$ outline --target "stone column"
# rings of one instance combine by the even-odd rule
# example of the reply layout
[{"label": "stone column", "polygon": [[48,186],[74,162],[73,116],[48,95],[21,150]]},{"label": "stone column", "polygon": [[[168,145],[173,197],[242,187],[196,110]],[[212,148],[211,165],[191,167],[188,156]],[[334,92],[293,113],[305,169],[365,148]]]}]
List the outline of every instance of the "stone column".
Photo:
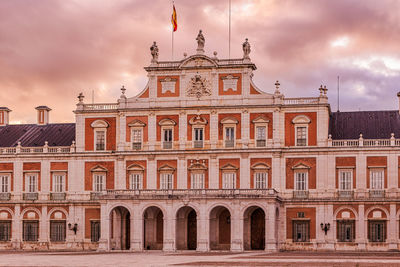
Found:
[{"label": "stone column", "polygon": [[119,156],[116,161],[115,178],[114,176],[115,185],[115,189],[127,189],[128,187],[127,183],[126,182],[126,166],[124,158],[121,156]]},{"label": "stone column", "polygon": [[12,222],[12,240],[11,238],[12,244],[12,248],[15,249],[19,249],[21,248],[22,232],[22,222],[21,213],[20,215],[21,209],[20,204],[16,204],[14,208],[14,216]]},{"label": "stone column", "polygon": [[76,144],[76,152],[83,152],[85,149],[85,120],[83,116],[84,115],[78,114],[76,116],[76,138],[75,136]]},{"label": "stone column", "polygon": [[388,158],[387,171],[387,180],[388,178],[387,185],[387,189],[389,189],[389,191],[396,191],[396,190],[398,187],[398,165],[397,158],[396,154],[389,154]]},{"label": "stone column", "polygon": [[276,240],[277,235],[276,230],[277,230],[276,219],[276,208],[275,204],[271,203],[269,203],[267,207],[267,211],[265,221],[265,239],[266,243],[265,246],[265,250],[271,252],[277,251],[277,238]]},{"label": "stone column", "polygon": [[364,208],[364,204],[360,204],[358,207],[358,220],[356,223],[356,242],[358,245],[358,250],[365,250],[366,248],[366,234],[367,232],[365,227]]},{"label": "stone column", "polygon": [[164,236],[163,247],[163,251],[175,251],[175,230],[176,218],[174,214],[173,215],[173,210],[172,201],[168,201],[167,205],[166,206],[166,210],[164,216]]},{"label": "stone column", "polygon": [[272,163],[271,170],[272,180],[271,178],[272,185],[267,185],[271,188],[275,188],[274,189],[280,192],[284,189],[284,178],[283,181],[281,177],[285,177],[286,176],[281,176],[281,168],[282,170],[281,163],[281,159],[282,161],[281,154],[279,153],[273,153],[272,156]]},{"label": "stone column", "polygon": [[23,166],[22,162],[18,159],[17,158],[14,162],[13,171],[14,176],[13,177],[14,181],[14,185],[13,189],[14,197],[15,200],[18,200],[22,199],[22,192],[24,191],[23,184],[24,175],[23,170]]},{"label": "stone column", "polygon": [[179,114],[179,148],[182,150],[184,150],[186,145],[187,135],[187,116],[185,111],[181,111]]},{"label": "stone column", "polygon": [[157,168],[156,161],[153,155],[148,157],[147,176],[147,189],[156,189],[157,187]]},{"label": "stone column", "polygon": [[246,109],[245,111],[244,109],[241,115],[241,138],[242,148],[248,148],[250,141],[250,115],[248,110]]},{"label": "stone column", "polygon": [[210,139],[211,149],[216,149],[218,144],[218,115],[216,110],[212,110],[210,116]]},{"label": "stone column", "polygon": [[366,191],[368,190],[367,187],[366,179],[369,179],[369,177],[366,177],[367,173],[366,171],[367,167],[366,162],[366,157],[363,155],[358,154],[356,158],[356,192],[362,194],[360,195],[365,196]]},{"label": "stone column", "polygon": [[202,252],[209,251],[209,221],[207,211],[207,206],[205,202],[204,202],[200,204],[199,213],[198,215],[197,213],[197,247],[196,251],[200,251]]},{"label": "stone column", "polygon": [[250,177],[250,163],[249,154],[247,153],[242,153],[242,157],[240,161],[240,188],[242,189],[246,189],[250,188],[250,179],[252,179],[252,177]]},{"label": "stone column", "polygon": [[398,249],[397,245],[397,241],[398,235],[396,228],[396,221],[397,223],[396,216],[396,204],[392,203],[391,202],[390,207],[389,222],[387,234],[387,241],[389,244],[389,249],[392,250],[396,250]]},{"label": "stone column", "polygon": [[117,131],[117,138],[118,142],[117,149],[119,151],[123,151],[125,150],[126,138],[126,116],[124,113],[120,113],[119,120],[119,131]]},{"label": "stone column", "polygon": [[148,144],[149,150],[153,150],[155,149],[156,139],[157,128],[156,121],[156,117],[154,113],[155,112],[150,112],[148,118]]},{"label": "stone column", "polygon": [[232,206],[231,223],[231,251],[243,251],[243,217],[240,213],[241,210],[239,201],[235,200]]},{"label": "stone column", "polygon": [[47,211],[47,206],[43,205],[41,210],[41,214],[39,226],[39,237],[38,241],[41,243],[42,242],[44,243],[49,241],[48,236],[49,238],[49,223]]},{"label": "stone column", "polygon": [[143,228],[143,215],[142,215],[140,207],[138,203],[135,203],[133,207],[133,214],[131,217],[131,250],[136,251],[142,251],[143,249],[143,235],[144,237]]},{"label": "stone column", "polygon": [[109,239],[110,235],[109,231],[110,225],[110,219],[108,215],[108,208],[106,203],[104,202],[105,203],[101,203],[100,225],[100,227],[101,233],[99,242],[98,251],[109,251]]},{"label": "stone column", "polygon": [[219,187],[219,173],[218,164],[218,160],[215,154],[214,155],[210,155],[210,164],[209,169],[210,167],[209,178],[209,188],[212,189],[218,189]]},{"label": "stone column", "polygon": [[51,190],[50,185],[50,181],[51,177],[50,172],[50,162],[46,160],[47,161],[41,161],[41,169],[40,173],[41,185],[41,189],[39,193],[39,199],[44,200],[48,200],[49,198],[49,194]]},{"label": "stone column", "polygon": [[185,156],[181,155],[182,156],[178,156],[178,160],[177,181],[177,189],[187,189],[187,172],[186,161]]},{"label": "stone column", "polygon": [[272,126],[273,136],[273,147],[280,147],[284,145],[285,136],[283,135],[285,134],[284,131],[284,113],[281,112],[280,108],[276,108],[273,112],[273,122]]}]

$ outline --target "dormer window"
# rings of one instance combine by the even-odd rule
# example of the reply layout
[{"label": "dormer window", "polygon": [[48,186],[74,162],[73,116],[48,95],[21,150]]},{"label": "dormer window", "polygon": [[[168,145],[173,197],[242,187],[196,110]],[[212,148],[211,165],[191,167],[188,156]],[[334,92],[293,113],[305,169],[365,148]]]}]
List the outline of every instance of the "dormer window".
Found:
[{"label": "dormer window", "polygon": [[192,135],[194,138],[193,143],[193,147],[196,148],[203,148],[204,144],[204,133],[205,125],[207,124],[207,120],[199,115],[197,115],[189,120],[189,124],[191,124],[193,128],[193,131]]},{"label": "dormer window", "polygon": [[168,165],[164,165],[158,169],[159,173],[160,181],[159,180],[160,189],[166,190],[169,189],[173,189],[174,175],[176,169]]},{"label": "dormer window", "polygon": [[233,164],[227,164],[222,167],[221,166],[222,178],[222,189],[234,189],[236,188],[237,178],[237,173],[238,169],[237,167],[232,165]]},{"label": "dormer window", "polygon": [[134,165],[131,165],[127,168],[129,177],[129,189],[134,190],[139,190],[143,189],[143,180],[144,168],[141,166],[136,164],[132,164]]},{"label": "dormer window", "polygon": [[134,150],[138,150],[142,149],[143,139],[143,130],[146,125],[146,124],[139,120],[135,120],[127,125],[131,128],[131,137],[132,149]]},{"label": "dormer window", "polygon": [[267,132],[269,120],[265,119],[265,118],[261,116],[259,117],[258,117],[252,121],[255,127],[255,137],[256,147],[264,147],[266,146],[267,136]]},{"label": "dormer window", "polygon": [[298,115],[291,121],[294,125],[295,129],[295,145],[298,146],[307,146],[308,144],[308,128],[309,124],[311,121],[307,116],[303,115]]},{"label": "dormer window", "polygon": [[173,142],[174,128],[175,124],[176,126],[176,122],[170,119],[164,119],[160,121],[159,124],[161,126],[162,140],[162,145],[163,149],[172,149]]},{"label": "dormer window", "polygon": [[106,183],[107,169],[99,165],[91,169],[93,180],[93,191],[98,192],[100,192],[106,190]]},{"label": "dormer window", "polygon": [[250,168],[252,169],[254,173],[253,177],[254,181],[253,180],[254,188],[257,189],[264,189],[268,188],[268,171],[270,168],[267,164],[263,163],[256,163]]},{"label": "dormer window", "polygon": [[224,139],[224,143],[226,148],[231,148],[235,147],[235,139],[236,125],[238,124],[238,120],[232,117],[228,117],[221,120],[222,125],[223,123]]},{"label": "dormer window", "polygon": [[94,128],[94,143],[95,151],[105,151],[106,149],[106,137],[107,129],[109,126],[107,122],[103,120],[95,120],[91,125],[92,128]]}]

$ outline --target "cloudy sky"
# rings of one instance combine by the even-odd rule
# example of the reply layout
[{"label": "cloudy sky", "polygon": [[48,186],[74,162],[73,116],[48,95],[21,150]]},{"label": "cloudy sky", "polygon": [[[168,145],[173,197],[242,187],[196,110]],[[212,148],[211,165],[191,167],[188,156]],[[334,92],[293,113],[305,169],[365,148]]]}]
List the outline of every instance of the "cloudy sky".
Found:
[{"label": "cloudy sky", "polygon": [[[143,67],[150,64],[149,46],[156,40],[160,50],[160,60],[171,60],[171,29],[170,18],[172,9],[171,0],[0,0],[0,106],[6,106],[13,110],[11,117],[11,123],[26,123],[35,122],[35,106],[46,105],[52,108],[51,122],[71,122],[75,119],[72,111],[75,107],[78,93],[83,92],[90,103],[93,90],[95,102],[115,102],[120,94],[120,87],[125,84],[128,96],[133,96],[142,90],[148,80]],[[241,44],[247,36],[252,46],[251,59],[258,67],[253,78],[260,89],[273,93],[275,79],[280,81],[282,91],[286,97],[317,96],[319,84],[327,85],[332,110],[337,111],[337,75],[341,76],[340,111],[398,109],[397,93],[400,89],[400,0],[232,0],[232,23],[231,58],[242,57]],[[210,55],[217,50],[219,58],[228,58],[228,0],[175,0],[178,17],[178,30],[175,34],[175,59],[183,59],[183,53],[194,54],[196,47],[195,38],[199,29],[203,30],[206,40],[206,54]]]}]

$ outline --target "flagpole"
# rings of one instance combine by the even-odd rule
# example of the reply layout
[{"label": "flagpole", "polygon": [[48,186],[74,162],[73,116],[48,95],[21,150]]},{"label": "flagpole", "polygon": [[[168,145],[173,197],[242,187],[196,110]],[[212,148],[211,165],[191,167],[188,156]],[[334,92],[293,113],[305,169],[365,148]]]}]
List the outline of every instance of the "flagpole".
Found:
[{"label": "flagpole", "polygon": [[[172,25],[172,42],[171,49],[172,49],[171,53],[172,61],[174,60],[174,25]],[[174,0],[172,0],[173,7],[174,9]]]},{"label": "flagpole", "polygon": [[229,60],[231,56],[231,0],[229,0]]}]

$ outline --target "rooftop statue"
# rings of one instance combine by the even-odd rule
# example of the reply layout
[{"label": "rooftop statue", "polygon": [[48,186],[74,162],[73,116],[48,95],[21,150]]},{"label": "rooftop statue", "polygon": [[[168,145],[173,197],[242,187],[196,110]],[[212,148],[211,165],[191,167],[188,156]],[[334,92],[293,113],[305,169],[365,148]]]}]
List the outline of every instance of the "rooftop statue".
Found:
[{"label": "rooftop statue", "polygon": [[251,51],[250,44],[248,41],[248,38],[246,38],[245,41],[242,46],[243,48],[243,58],[246,59],[250,59],[249,55]]},{"label": "rooftop statue", "polygon": [[150,48],[151,53],[152,57],[151,63],[152,61],[152,63],[156,63],[158,60],[159,50],[155,41],[154,41],[152,46]]},{"label": "rooftop statue", "polygon": [[203,54],[204,52],[205,39],[202,33],[202,29],[201,31],[200,29],[198,35],[196,39],[198,44],[197,51],[198,54]]}]

